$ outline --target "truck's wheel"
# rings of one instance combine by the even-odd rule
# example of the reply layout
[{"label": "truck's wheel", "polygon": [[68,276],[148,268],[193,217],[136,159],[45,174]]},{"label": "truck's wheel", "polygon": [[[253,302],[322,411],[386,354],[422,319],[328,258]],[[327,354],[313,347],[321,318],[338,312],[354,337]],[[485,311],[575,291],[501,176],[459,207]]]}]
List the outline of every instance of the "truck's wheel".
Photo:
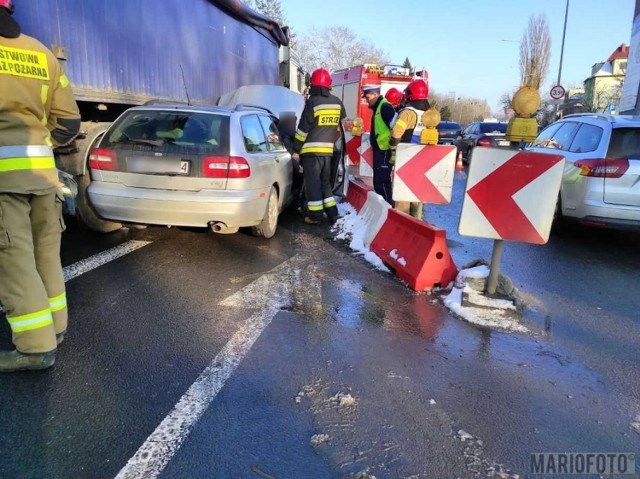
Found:
[{"label": "truck's wheel", "polygon": [[[115,231],[121,228],[122,224],[105,220],[99,217],[91,205],[87,193],[87,189],[91,181],[89,169],[87,165],[84,174],[76,177],[76,181],[78,185],[78,194],[76,199],[77,215],[85,226],[90,230],[101,233],[107,233]],[[86,138],[78,141],[79,154],[85,165],[88,163],[89,153],[91,149],[104,133],[110,124],[108,123],[94,123],[87,130]]]},{"label": "truck's wheel", "polygon": [[277,228],[278,218],[279,213],[278,196],[276,189],[272,186],[270,193],[264,217],[258,226],[252,227],[252,233],[256,236],[267,238],[270,238],[274,236]]}]

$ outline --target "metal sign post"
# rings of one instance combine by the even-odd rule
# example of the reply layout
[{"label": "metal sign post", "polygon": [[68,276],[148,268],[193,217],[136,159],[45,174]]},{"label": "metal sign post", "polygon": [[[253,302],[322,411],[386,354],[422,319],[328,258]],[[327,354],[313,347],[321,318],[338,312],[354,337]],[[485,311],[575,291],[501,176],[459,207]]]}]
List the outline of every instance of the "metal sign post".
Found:
[{"label": "metal sign post", "polygon": [[504,241],[502,240],[495,240],[493,245],[493,249],[491,262],[490,267],[490,273],[488,278],[486,290],[486,294],[490,296],[495,295],[497,288],[497,284],[500,271],[501,256],[503,251]]}]

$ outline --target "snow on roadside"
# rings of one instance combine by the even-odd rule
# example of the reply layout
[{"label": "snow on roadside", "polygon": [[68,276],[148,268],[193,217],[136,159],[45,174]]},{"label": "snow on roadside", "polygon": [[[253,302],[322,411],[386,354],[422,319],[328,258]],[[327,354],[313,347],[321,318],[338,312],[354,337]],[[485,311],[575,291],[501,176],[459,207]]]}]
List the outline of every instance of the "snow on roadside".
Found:
[{"label": "snow on roadside", "polygon": [[339,203],[338,208],[340,217],[331,229],[337,232],[335,239],[350,241],[350,248],[363,256],[363,258],[377,269],[386,272],[390,272],[377,255],[369,250],[364,243],[364,237],[366,229],[366,224],[363,218],[357,214],[357,212],[353,206],[347,203]]},{"label": "snow on roadside", "polygon": [[[482,327],[520,333],[528,333],[529,329],[513,318],[513,313],[518,308],[509,300],[489,298],[467,285],[468,280],[477,280],[489,277],[489,268],[485,265],[480,265],[472,268],[461,270],[456,278],[455,285],[447,296],[443,297],[444,305],[456,316],[468,322]],[[481,307],[462,306],[462,299],[463,293],[468,295],[471,302]]]}]

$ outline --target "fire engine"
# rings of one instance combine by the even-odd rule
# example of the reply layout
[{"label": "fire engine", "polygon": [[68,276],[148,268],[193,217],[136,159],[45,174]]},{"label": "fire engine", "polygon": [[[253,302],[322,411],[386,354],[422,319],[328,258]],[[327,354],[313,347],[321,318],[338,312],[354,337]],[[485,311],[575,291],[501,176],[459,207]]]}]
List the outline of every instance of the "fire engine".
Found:
[{"label": "fire engine", "polygon": [[370,132],[372,112],[362,94],[361,90],[362,86],[371,84],[380,85],[382,96],[391,88],[396,88],[401,91],[415,78],[421,78],[428,82],[428,75],[425,69],[414,73],[408,68],[392,65],[383,66],[372,64],[365,64],[332,72],[332,93],[342,100],[346,110],[347,118],[352,120],[358,117],[363,118],[363,132]]}]

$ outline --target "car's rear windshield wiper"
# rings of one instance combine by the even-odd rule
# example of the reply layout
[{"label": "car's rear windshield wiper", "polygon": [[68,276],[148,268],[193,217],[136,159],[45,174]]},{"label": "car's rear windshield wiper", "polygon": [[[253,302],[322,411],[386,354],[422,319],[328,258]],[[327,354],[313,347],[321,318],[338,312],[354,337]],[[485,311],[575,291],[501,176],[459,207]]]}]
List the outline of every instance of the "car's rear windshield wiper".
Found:
[{"label": "car's rear windshield wiper", "polygon": [[157,146],[155,147],[162,146],[165,142],[165,140],[158,140],[138,139],[126,138],[122,138],[119,140],[111,142],[114,144],[123,143],[143,144],[144,145]]}]

